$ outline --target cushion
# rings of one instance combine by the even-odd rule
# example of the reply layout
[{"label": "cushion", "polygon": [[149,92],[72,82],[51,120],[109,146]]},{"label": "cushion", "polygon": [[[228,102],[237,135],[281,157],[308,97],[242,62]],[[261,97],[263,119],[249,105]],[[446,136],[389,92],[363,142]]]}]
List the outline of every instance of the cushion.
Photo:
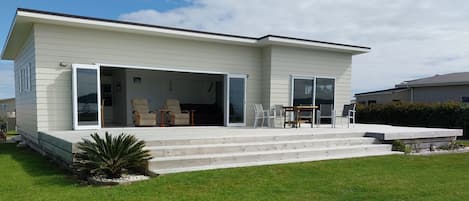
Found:
[{"label": "cushion", "polygon": [[176,114],[181,113],[180,105],[178,100],[174,99],[167,99],[166,102],[166,108],[171,111],[171,112]]}]

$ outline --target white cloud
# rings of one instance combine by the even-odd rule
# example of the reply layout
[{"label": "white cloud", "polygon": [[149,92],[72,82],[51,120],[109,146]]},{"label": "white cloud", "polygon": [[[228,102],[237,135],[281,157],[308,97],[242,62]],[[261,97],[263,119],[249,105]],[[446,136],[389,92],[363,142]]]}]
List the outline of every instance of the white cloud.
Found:
[{"label": "white cloud", "polygon": [[354,57],[353,70],[353,90],[357,92],[391,87],[401,81],[418,77],[458,71],[469,71],[469,2],[461,0],[442,1],[438,0],[401,0],[393,1],[377,0],[367,1],[345,0],[332,1],[326,0],[268,1],[252,0],[248,2],[236,0],[192,0],[192,5],[163,12],[149,9],[124,14],[120,16],[120,20],[134,21],[146,23],[252,36],[256,37],[267,34],[274,34],[361,45],[373,47],[371,53]]}]

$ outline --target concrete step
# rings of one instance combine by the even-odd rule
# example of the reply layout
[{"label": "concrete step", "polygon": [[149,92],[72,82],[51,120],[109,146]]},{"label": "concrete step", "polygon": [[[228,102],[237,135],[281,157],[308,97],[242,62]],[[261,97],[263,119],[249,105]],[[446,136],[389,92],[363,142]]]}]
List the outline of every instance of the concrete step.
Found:
[{"label": "concrete step", "polygon": [[213,144],[240,143],[260,142],[275,141],[301,140],[314,139],[322,139],[341,138],[345,138],[364,137],[365,133],[361,132],[343,133],[325,133],[303,134],[292,134],[287,132],[284,134],[267,134],[252,136],[240,136],[224,137],[198,138],[172,139],[160,140],[146,141],[146,146],[162,146],[185,145],[190,145]]},{"label": "concrete step", "polygon": [[272,162],[278,161],[278,162],[291,160],[292,161],[309,161],[309,159],[315,159],[322,160],[329,159],[346,158],[360,156],[364,156],[376,154],[389,153],[391,152],[391,145],[377,144],[373,144],[371,145],[361,145],[326,148],[313,148],[301,149],[279,150],[248,152],[231,153],[213,154],[193,155],[166,157],[158,157],[149,161],[149,169],[158,174],[170,172],[172,171],[177,172],[177,169],[194,168],[205,169],[202,167],[239,167],[235,164],[263,163],[270,164],[276,164]]},{"label": "concrete step", "polygon": [[181,145],[159,146],[147,146],[146,149],[150,150],[152,154],[155,158],[160,157],[182,156],[187,155],[198,155],[207,154],[228,153],[253,152],[264,151],[281,150],[296,149],[315,148],[340,147],[371,144],[376,142],[376,138],[356,137],[354,138],[342,138],[320,139],[293,140],[283,141],[252,142],[244,143],[209,144],[193,145]]},{"label": "concrete step", "polygon": [[196,171],[217,169],[230,168],[244,167],[255,166],[270,165],[281,164],[296,163],[317,161],[326,160],[343,159],[364,157],[379,156],[402,154],[402,152],[388,151],[383,152],[364,153],[354,154],[341,155],[329,156],[321,156],[305,158],[300,158],[280,160],[266,161],[254,162],[240,163],[236,163],[217,165],[197,166],[176,168],[160,169],[151,169],[151,171],[156,174],[166,174],[182,172],[187,172]]}]

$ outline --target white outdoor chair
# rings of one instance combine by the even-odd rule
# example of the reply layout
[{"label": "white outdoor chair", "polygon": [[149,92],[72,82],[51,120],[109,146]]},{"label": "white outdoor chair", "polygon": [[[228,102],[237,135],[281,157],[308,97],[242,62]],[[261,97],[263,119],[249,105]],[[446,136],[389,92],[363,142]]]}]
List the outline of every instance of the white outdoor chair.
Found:
[{"label": "white outdoor chair", "polygon": [[355,123],[356,109],[356,104],[345,104],[343,108],[342,115],[336,116],[336,118],[345,118],[347,121],[347,126],[349,129],[351,123],[353,127],[354,126],[356,122]]},{"label": "white outdoor chair", "polygon": [[254,104],[254,110],[255,114],[254,123],[254,128],[256,128],[258,123],[258,120],[261,119],[262,119],[261,123],[261,127],[265,126],[264,125],[265,119],[267,119],[267,123],[269,128],[270,126],[270,119],[274,119],[275,117],[276,116],[272,114],[270,110],[264,110],[262,104]]},{"label": "white outdoor chair", "polygon": [[331,123],[331,127],[335,127],[335,116],[336,118],[335,112],[333,106],[333,104],[320,104],[319,109],[318,111],[317,109],[316,124],[319,128],[320,126],[322,118],[323,119],[330,119]]},{"label": "white outdoor chair", "polygon": [[283,105],[278,104],[276,105],[275,105],[271,108],[273,112],[274,118],[273,123],[274,123],[273,127],[276,127],[277,121],[278,120],[283,122],[284,118],[284,112]]}]

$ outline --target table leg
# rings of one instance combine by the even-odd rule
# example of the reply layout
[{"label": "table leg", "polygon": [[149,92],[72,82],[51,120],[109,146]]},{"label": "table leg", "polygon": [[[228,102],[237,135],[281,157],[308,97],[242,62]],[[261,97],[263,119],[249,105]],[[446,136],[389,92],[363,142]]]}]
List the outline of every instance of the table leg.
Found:
[{"label": "table leg", "polygon": [[190,114],[191,120],[191,126],[194,126],[194,113],[192,110]]},{"label": "table leg", "polygon": [[314,128],[315,116],[315,111],[316,110],[312,109],[311,122],[311,128]]},{"label": "table leg", "polygon": [[296,123],[296,128],[300,128],[301,124],[300,123],[300,110],[297,110],[296,113],[296,120],[295,125]]},{"label": "table leg", "polygon": [[160,127],[165,127],[164,121],[165,119],[165,112],[164,111],[160,111]]}]

